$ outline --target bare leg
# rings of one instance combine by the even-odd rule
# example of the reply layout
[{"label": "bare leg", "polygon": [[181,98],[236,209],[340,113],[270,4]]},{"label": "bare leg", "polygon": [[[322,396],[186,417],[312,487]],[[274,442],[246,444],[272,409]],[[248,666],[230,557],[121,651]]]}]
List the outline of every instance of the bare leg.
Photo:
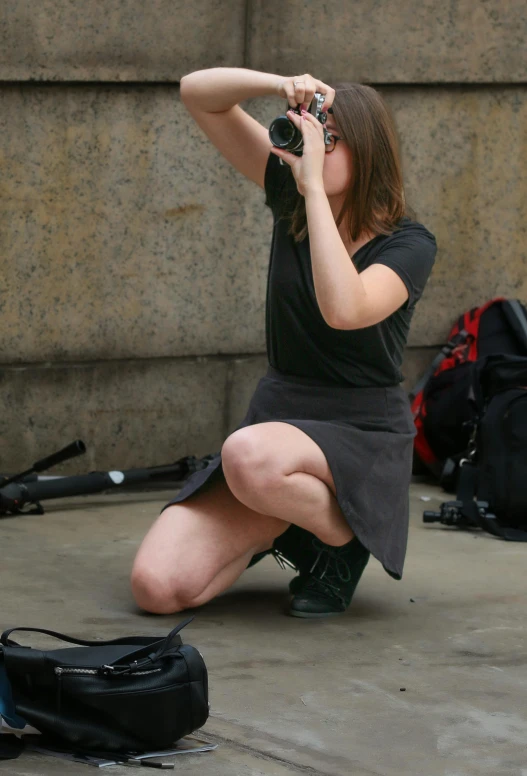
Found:
[{"label": "bare leg", "polygon": [[200,605],[231,585],[244,570],[253,554],[271,546],[273,540],[287,529],[290,523],[273,517],[260,514],[240,503],[233,495],[225,481],[221,479],[212,486],[191,496],[185,501],[167,508],[158,518],[146,536],[137,554],[132,572],[132,591],[139,606],[151,612],[165,614]]},{"label": "bare leg", "polygon": [[257,548],[255,552],[251,551],[233,561],[222,569],[212,580],[202,593],[192,601],[192,606],[195,607],[203,605],[231,587],[246,569],[248,564],[255,553],[270,548],[271,544],[267,545],[269,546]]},{"label": "bare leg", "polygon": [[285,519],[316,535],[321,541],[336,546],[341,546],[352,540],[354,535],[344,517],[336,499],[327,485],[315,476],[302,472],[296,472],[284,475],[272,475],[267,482],[259,483],[229,474],[227,469],[226,476],[230,489],[239,501],[259,513]]},{"label": "bare leg", "polygon": [[336,546],[341,546],[352,540],[354,536],[336,498],[336,488],[330,467],[322,450],[306,433],[291,424],[272,421],[237,430],[226,440],[222,448],[222,467],[229,488],[239,501],[259,513],[284,519],[314,534],[325,543]]},{"label": "bare leg", "polygon": [[235,431],[222,447],[222,465],[225,476],[182,502],[165,510],[149,531],[138,552],[132,574],[132,590],[139,606],[155,613],[170,613],[202,604],[232,584],[244,570],[253,554],[266,548],[293,523],[311,532],[324,542],[336,546],[344,545],[354,537],[335,497],[335,487],[327,460],[321,450],[308,435],[288,423],[268,422]]}]

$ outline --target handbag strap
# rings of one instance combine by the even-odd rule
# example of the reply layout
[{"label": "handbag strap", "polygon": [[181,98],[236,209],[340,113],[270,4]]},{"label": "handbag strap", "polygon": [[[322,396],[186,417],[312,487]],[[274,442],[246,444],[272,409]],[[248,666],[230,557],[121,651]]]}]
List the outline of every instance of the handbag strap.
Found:
[{"label": "handbag strap", "polygon": [[[17,627],[9,629],[3,632],[0,638],[0,643],[5,646],[14,647],[21,646],[9,639],[10,634],[16,631],[23,631],[48,635],[66,642],[82,646],[93,647],[115,645],[136,645],[144,647],[151,647],[159,644],[157,652],[155,653],[156,657],[160,657],[176,644],[175,636],[187,625],[195,618],[191,617],[176,626],[165,638],[161,638],[140,636],[133,636],[104,641],[92,641],[75,638],[70,636],[46,629],[23,627]],[[134,650],[131,654],[144,651],[143,650]],[[177,638],[177,643],[181,644],[181,639]],[[122,656],[119,660],[123,660]]]},{"label": "handbag strap", "polygon": [[161,658],[171,652],[175,647],[179,647],[181,644],[181,637],[177,634],[184,628],[195,618],[191,616],[174,627],[160,645],[153,657],[154,660]]},{"label": "handbag strap", "polygon": [[5,646],[21,646],[8,638],[10,634],[16,631],[22,631],[45,634],[66,642],[82,646],[100,646],[126,644],[133,644],[148,645],[158,640],[151,637],[134,636],[106,641],[92,641],[79,639],[46,629],[23,627],[14,627],[3,632],[0,638],[0,642]]},{"label": "handbag strap", "polygon": [[[42,633],[67,642],[85,647],[103,647],[111,645],[128,644],[137,644],[139,648],[120,656],[108,665],[113,666],[122,665],[123,661],[134,657],[134,670],[165,656],[182,644],[179,634],[195,617],[190,617],[176,625],[165,638],[154,638],[147,636],[129,636],[119,639],[113,639],[109,641],[87,641],[83,639],[79,639],[49,630],[45,628],[11,628],[3,632],[0,641],[5,647],[19,647],[20,645],[9,639],[9,635],[15,631],[26,631],[30,633]],[[158,650],[152,651],[156,646]],[[138,661],[143,658],[141,662]]]},{"label": "handbag strap", "polygon": [[[118,672],[123,669],[126,672],[138,670],[149,666],[153,663],[164,657],[175,654],[179,649],[182,643],[181,637],[177,634],[195,618],[192,616],[177,625],[164,639],[149,642],[146,646],[142,646],[118,657],[113,661],[103,666],[109,671],[114,670]],[[129,640],[125,640],[124,643],[134,643]],[[156,646],[158,650],[153,650]]]}]

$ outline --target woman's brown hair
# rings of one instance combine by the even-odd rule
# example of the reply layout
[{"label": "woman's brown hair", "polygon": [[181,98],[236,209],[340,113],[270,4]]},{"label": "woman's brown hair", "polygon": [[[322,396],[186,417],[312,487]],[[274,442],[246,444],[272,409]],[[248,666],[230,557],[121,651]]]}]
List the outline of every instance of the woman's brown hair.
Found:
[{"label": "woman's brown hair", "polygon": [[[336,92],[332,110],[338,133],[351,151],[352,159],[352,176],[346,196],[336,220],[337,228],[347,214],[347,230],[352,241],[357,240],[362,233],[392,234],[397,223],[404,215],[414,215],[406,206],[397,134],[393,118],[385,102],[377,91],[366,85],[342,82],[331,86]],[[304,197],[299,197],[291,217],[289,232],[298,243],[305,238],[308,231]]]}]

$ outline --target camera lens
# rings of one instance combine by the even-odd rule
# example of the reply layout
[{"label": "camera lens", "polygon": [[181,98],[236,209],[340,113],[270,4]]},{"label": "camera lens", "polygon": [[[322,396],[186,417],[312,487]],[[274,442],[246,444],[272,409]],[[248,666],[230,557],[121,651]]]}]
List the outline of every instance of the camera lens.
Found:
[{"label": "camera lens", "polygon": [[282,148],[289,151],[294,151],[303,146],[302,134],[286,116],[278,116],[272,123],[269,129],[269,136],[272,143],[275,147]]}]

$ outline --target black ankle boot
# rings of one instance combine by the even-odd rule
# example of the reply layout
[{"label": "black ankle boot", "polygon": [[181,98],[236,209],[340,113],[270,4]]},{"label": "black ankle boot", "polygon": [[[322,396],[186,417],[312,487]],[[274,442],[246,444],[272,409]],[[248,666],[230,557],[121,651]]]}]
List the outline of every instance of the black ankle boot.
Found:
[{"label": "black ankle boot", "polygon": [[348,607],[357,585],[370,557],[370,552],[355,538],[341,548],[324,544],[317,539],[313,541],[314,546],[319,552],[309,575],[302,575],[294,580],[294,596],[291,602],[289,613],[294,616],[306,618],[324,617],[343,613]]}]

